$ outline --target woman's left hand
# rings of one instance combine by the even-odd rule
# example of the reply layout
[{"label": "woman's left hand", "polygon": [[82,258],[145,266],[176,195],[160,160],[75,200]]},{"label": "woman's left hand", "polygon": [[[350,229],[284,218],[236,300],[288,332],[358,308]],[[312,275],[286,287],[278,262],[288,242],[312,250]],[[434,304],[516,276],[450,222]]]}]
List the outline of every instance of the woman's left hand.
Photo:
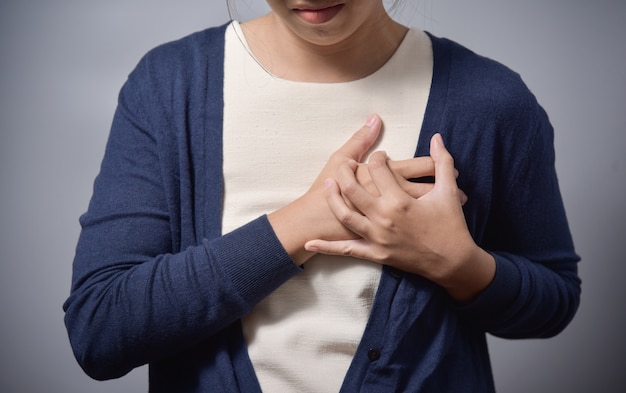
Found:
[{"label": "woman's left hand", "polygon": [[327,180],[327,201],[333,213],[346,228],[359,235],[360,239],[326,241],[321,239],[309,241],[305,246],[307,250],[326,254],[352,256],[384,264],[412,273],[418,274],[442,286],[458,301],[468,301],[485,288],[491,281],[495,272],[495,262],[492,256],[477,246],[469,233],[462,209],[466,197],[457,185],[453,158],[445,148],[441,136],[437,133],[431,140],[430,153],[435,165],[435,186],[421,197],[415,198],[408,194],[399,184],[388,164],[388,158],[384,152],[374,153],[367,164],[371,179],[380,194],[369,192],[360,184],[355,175],[357,163],[351,162],[344,165],[337,180]]}]

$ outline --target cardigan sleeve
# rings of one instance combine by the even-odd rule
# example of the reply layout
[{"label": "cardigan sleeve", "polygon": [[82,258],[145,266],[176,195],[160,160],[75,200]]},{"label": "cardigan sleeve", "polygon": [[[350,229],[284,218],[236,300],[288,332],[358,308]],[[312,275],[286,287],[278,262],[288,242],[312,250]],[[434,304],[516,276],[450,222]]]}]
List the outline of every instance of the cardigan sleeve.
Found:
[{"label": "cardigan sleeve", "polygon": [[546,113],[518,74],[497,62],[479,55],[451,41],[431,36],[435,57],[435,70],[433,84],[442,88],[432,90],[425,125],[427,132],[420,135],[421,154],[426,154],[427,139],[435,132],[441,132],[460,172],[458,183],[470,198],[464,207],[468,227],[476,243],[496,258],[496,272],[491,284],[469,304],[456,306],[459,316],[475,329],[508,338],[528,338],[553,336],[563,330],[574,317],[580,302],[581,283],[577,271],[578,256],[575,252],[558,183],[555,166],[554,131]]},{"label": "cardigan sleeve", "polygon": [[555,165],[555,157],[552,127],[547,116],[530,92],[524,88],[519,90],[519,95],[499,121],[498,140],[494,145],[499,153],[492,155],[493,177],[492,201],[483,236],[479,243],[496,259],[496,274],[490,286],[471,303],[461,308],[461,312],[484,330],[501,337],[512,338],[534,338],[554,336],[563,330],[575,316],[580,300],[580,280],[577,273],[578,256],[575,252],[559,188]]},{"label": "cardigan sleeve", "polygon": [[82,227],[74,261],[71,293],[64,305],[66,326],[76,358],[87,374],[96,379],[106,379],[120,377],[136,367],[168,356],[196,345],[227,327],[246,313],[260,300],[300,270],[281,246],[265,216],[261,217],[226,235],[208,238],[186,245],[179,240],[181,228],[193,226],[193,214],[181,214],[192,202],[181,200],[178,190],[170,184],[177,183],[181,189],[192,183],[180,162],[190,159],[179,155],[190,147],[171,145],[164,134],[177,132],[175,126],[185,125],[188,119],[178,118],[168,123],[163,111],[172,112],[172,108],[158,105],[159,100],[167,101],[172,90],[157,91],[164,79],[179,87],[182,82],[175,76],[167,76],[168,72],[187,72],[183,67],[165,67],[165,71],[153,68],[154,58],[141,61],[121,91],[104,157],[87,212],[79,219]]}]

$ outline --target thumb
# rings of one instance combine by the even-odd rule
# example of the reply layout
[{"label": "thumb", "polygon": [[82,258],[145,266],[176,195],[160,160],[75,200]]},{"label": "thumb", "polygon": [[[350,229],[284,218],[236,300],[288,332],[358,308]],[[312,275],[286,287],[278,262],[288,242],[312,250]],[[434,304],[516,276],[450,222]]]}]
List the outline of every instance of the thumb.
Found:
[{"label": "thumb", "polygon": [[378,139],[381,131],[382,125],[381,119],[376,115],[371,115],[361,129],[356,132],[352,136],[337,152],[344,156],[354,160],[360,162],[365,154],[370,150]]},{"label": "thumb", "polygon": [[457,188],[456,179],[457,173],[454,164],[454,159],[445,147],[442,136],[438,133],[431,138],[430,149],[430,153],[435,165],[435,184],[438,185],[454,187],[455,191]]}]

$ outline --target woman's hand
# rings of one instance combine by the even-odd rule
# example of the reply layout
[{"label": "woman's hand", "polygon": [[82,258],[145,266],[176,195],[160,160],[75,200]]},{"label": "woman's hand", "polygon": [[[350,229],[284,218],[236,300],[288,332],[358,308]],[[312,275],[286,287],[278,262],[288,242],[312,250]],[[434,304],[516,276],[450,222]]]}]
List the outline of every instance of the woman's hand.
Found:
[{"label": "woman's hand", "polygon": [[374,153],[368,162],[368,171],[372,182],[378,193],[366,189],[355,174],[360,166],[354,161],[348,161],[338,169],[337,177],[326,179],[328,205],[338,221],[360,237],[340,240],[320,238],[307,242],[305,248],[310,251],[336,255],[348,255],[389,265],[405,271],[421,275],[446,288],[453,297],[460,301],[470,300],[490,283],[495,273],[495,262],[491,256],[475,244],[468,230],[462,209],[466,197],[458,188],[456,181],[457,174],[452,157],[445,148],[441,136],[437,134],[431,139],[431,154],[434,164],[435,180],[434,187],[424,194],[416,196],[410,194],[403,188],[391,168],[385,153],[381,152]]},{"label": "woman's hand", "polygon": [[381,130],[381,120],[374,115],[369,118],[364,126],[354,134],[343,146],[333,153],[313,184],[305,194],[290,204],[268,215],[268,219],[281,243],[296,264],[301,265],[314,254],[304,250],[304,243],[309,239],[319,237],[331,240],[357,238],[352,232],[337,221],[325,202],[324,179],[329,178],[336,178],[337,170],[348,161],[361,161],[363,156],[369,151],[378,138]]},{"label": "woman's hand", "polygon": [[[302,264],[315,253],[304,250],[304,243],[310,239],[321,238],[328,240],[336,240],[357,239],[358,236],[338,220],[326,201],[325,179],[337,179],[340,169],[350,162],[359,163],[377,141],[381,130],[381,120],[375,115],[370,117],[364,126],[359,130],[340,148],[330,157],[327,163],[310,188],[304,195],[288,205],[268,215],[269,220],[276,234],[286,250],[298,265]],[[407,179],[434,176],[434,163],[429,156],[400,161],[389,161],[389,168],[395,178],[405,192],[415,197],[421,196],[432,188],[432,184],[411,183]],[[379,196],[378,190],[371,178],[366,165],[361,164],[355,171],[357,179],[367,191]]]}]

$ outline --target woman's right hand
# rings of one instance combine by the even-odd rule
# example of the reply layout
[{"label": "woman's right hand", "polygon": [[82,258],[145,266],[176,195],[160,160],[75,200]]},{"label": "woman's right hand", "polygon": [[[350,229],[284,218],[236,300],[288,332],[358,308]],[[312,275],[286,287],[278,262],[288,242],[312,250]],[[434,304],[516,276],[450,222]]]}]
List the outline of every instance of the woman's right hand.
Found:
[{"label": "woman's right hand", "polygon": [[[328,206],[325,193],[327,179],[337,179],[337,169],[343,164],[353,162],[357,165],[356,174],[359,183],[367,190],[374,195],[378,195],[378,190],[371,180],[366,164],[360,163],[374,145],[380,135],[382,124],[378,116],[372,115],[361,129],[356,132],[343,146],[333,153],[320,173],[307,192],[295,201],[268,215],[269,220],[279,240],[297,265],[301,265],[314,254],[304,249],[304,244],[309,240],[319,238],[337,240],[357,239],[358,235],[352,232],[339,222]],[[410,179],[434,175],[434,163],[430,157],[421,157],[398,161],[390,161],[390,167],[400,186],[409,194],[416,199],[427,192],[432,188],[432,184],[414,183],[407,180]]]}]

